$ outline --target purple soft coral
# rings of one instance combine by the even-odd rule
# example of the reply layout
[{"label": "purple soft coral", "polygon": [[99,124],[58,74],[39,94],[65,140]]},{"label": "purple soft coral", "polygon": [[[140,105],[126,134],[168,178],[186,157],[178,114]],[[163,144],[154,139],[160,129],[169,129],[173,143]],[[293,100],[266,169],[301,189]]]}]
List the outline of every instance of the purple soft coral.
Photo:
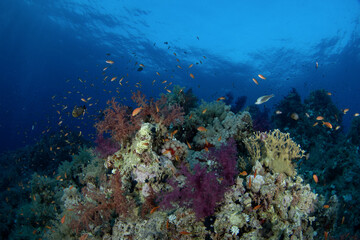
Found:
[{"label": "purple soft coral", "polygon": [[[180,206],[185,206],[193,208],[194,211],[198,220],[204,217],[212,215],[214,213],[217,202],[221,201],[225,192],[234,182],[234,178],[237,172],[236,167],[236,161],[237,157],[236,144],[234,140],[230,139],[227,145],[223,145],[220,149],[211,151],[207,157],[216,161],[219,163],[219,167],[212,171],[208,172],[206,167],[202,167],[201,164],[196,164],[192,174],[185,165],[181,165],[180,173],[186,177],[186,181],[184,187],[180,188],[176,181],[172,178],[168,183],[173,187],[173,191],[164,195],[161,204],[159,204],[166,208],[171,208],[171,202],[178,202]],[[222,178],[221,183],[217,178]]]},{"label": "purple soft coral", "polygon": [[106,138],[104,138],[103,134],[99,134],[96,139],[95,142],[97,145],[95,149],[95,150],[99,155],[101,158],[105,158],[108,156],[113,154],[120,149],[120,144],[116,142],[115,143],[112,139]]}]

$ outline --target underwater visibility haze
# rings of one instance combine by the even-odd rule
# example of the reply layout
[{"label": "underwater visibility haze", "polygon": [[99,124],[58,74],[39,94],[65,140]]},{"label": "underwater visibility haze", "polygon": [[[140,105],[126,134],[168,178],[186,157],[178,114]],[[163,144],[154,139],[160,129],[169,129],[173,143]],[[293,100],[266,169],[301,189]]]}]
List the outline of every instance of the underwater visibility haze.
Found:
[{"label": "underwater visibility haze", "polygon": [[0,4],[0,99],[1,115],[0,124],[1,198],[0,239],[282,239],[360,239],[359,197],[360,153],[360,0],[295,1],[176,1],[2,0]]}]

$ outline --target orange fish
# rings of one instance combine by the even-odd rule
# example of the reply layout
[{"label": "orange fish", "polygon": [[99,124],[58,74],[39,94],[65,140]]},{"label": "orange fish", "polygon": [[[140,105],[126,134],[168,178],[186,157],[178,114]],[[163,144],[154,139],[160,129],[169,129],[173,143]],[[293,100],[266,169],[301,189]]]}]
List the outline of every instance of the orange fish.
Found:
[{"label": "orange fish", "polygon": [[247,172],[245,171],[242,172],[238,175],[245,176],[247,175]]},{"label": "orange fish", "polygon": [[132,113],[132,116],[136,116],[142,109],[142,107],[137,107],[139,108],[134,109]]},{"label": "orange fish", "polygon": [[258,210],[261,206],[262,205],[258,205],[254,207],[253,210],[254,211]]},{"label": "orange fish", "polygon": [[327,95],[331,96],[333,94],[331,92],[327,92]]},{"label": "orange fish", "polygon": [[347,108],[343,110],[343,114],[345,114],[350,110]]},{"label": "orange fish", "polygon": [[217,100],[217,102],[221,100],[225,100],[225,97],[219,97]]},{"label": "orange fish", "polygon": [[314,127],[318,125],[318,122],[315,122],[312,126]]},{"label": "orange fish", "polygon": [[194,67],[193,66],[193,64],[190,64],[188,68]]},{"label": "orange fish", "polygon": [[192,113],[189,117],[189,121],[192,117]]},{"label": "orange fish", "polygon": [[190,146],[189,142],[187,142],[187,146],[188,146],[190,150],[191,148],[191,144]]},{"label": "orange fish", "polygon": [[249,177],[249,182],[248,187],[251,188],[251,177]]},{"label": "orange fish", "polygon": [[146,67],[142,64],[139,64],[140,67]]},{"label": "orange fish", "polygon": [[345,216],[343,216],[341,222],[341,224],[343,224],[345,219]]},{"label": "orange fish", "polygon": [[207,110],[208,109],[204,109],[202,112],[202,114],[205,114]]},{"label": "orange fish", "polygon": [[328,236],[328,232],[324,231],[324,239],[327,240]]},{"label": "orange fish", "polygon": [[85,102],[86,104],[87,100],[86,99],[82,98],[81,97],[81,101]]},{"label": "orange fish", "polygon": [[315,119],[320,121],[324,119],[324,117],[320,116],[319,116]]},{"label": "orange fish", "polygon": [[64,224],[66,215],[64,215],[61,219],[61,223]]},{"label": "orange fish", "polygon": [[174,130],[171,134],[171,139],[178,131],[178,130]]},{"label": "orange fish", "polygon": [[221,141],[221,136],[216,140]]},{"label": "orange fish", "polygon": [[318,179],[317,174],[316,176],[314,173],[313,178],[316,184],[318,183]]},{"label": "orange fish", "polygon": [[111,82],[115,81],[117,78],[118,77],[113,77],[111,80]]},{"label": "orange fish", "polygon": [[331,206],[328,205],[324,205],[323,208],[327,209]]},{"label": "orange fish", "polygon": [[155,105],[156,109],[156,112],[159,112],[159,109],[157,105]]},{"label": "orange fish", "polygon": [[333,128],[331,124],[332,123],[327,122],[323,122],[323,126],[324,125],[329,128],[332,129]]},{"label": "orange fish", "polygon": [[171,150],[167,149],[169,150],[164,151],[163,154],[164,155],[165,155],[171,152]]},{"label": "orange fish", "polygon": [[259,78],[263,79],[263,80],[267,79],[261,74],[258,74]]},{"label": "orange fish", "polygon": [[113,64],[115,62],[111,60],[106,60],[106,63],[111,64]]},{"label": "orange fish", "polygon": [[253,82],[257,85],[259,84],[257,80],[254,78],[252,78]]},{"label": "orange fish", "polygon": [[190,72],[190,77],[194,79],[195,78],[193,74],[191,73]]},{"label": "orange fish", "polygon": [[360,114],[359,113],[355,113],[354,116],[354,117],[358,117]]},{"label": "orange fish", "polygon": [[171,90],[167,89],[165,90],[170,93],[171,93]]},{"label": "orange fish", "polygon": [[257,169],[255,169],[254,178],[255,179],[257,175]]},{"label": "orange fish", "polygon": [[176,66],[181,69],[183,68],[179,65]]},{"label": "orange fish", "polygon": [[207,131],[207,129],[201,126],[197,128],[197,130],[202,132]]},{"label": "orange fish", "polygon": [[165,80],[161,83],[163,84],[167,82],[167,80]]},{"label": "orange fish", "polygon": [[159,206],[152,208],[150,212],[150,214],[154,213],[159,207]]},{"label": "orange fish", "polygon": [[188,235],[192,233],[185,231],[181,231],[180,234],[183,235]]},{"label": "orange fish", "polygon": [[87,232],[86,234],[82,235],[79,239],[80,240],[86,240],[88,236]]},{"label": "orange fish", "polygon": [[73,186],[72,184],[69,189],[70,191],[73,187]]},{"label": "orange fish", "polygon": [[159,76],[160,76],[160,73],[158,72],[155,73]]}]

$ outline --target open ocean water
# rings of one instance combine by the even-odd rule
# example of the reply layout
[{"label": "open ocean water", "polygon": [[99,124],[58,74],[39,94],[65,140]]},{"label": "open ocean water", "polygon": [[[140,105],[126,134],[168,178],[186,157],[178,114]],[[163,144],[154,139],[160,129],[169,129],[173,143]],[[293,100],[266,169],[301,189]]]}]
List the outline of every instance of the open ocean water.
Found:
[{"label": "open ocean water", "polygon": [[0,162],[2,167],[0,177],[0,233],[2,239],[357,239],[360,235],[359,201],[360,165],[360,0],[301,1],[179,1],[1,0],[0,5]]}]

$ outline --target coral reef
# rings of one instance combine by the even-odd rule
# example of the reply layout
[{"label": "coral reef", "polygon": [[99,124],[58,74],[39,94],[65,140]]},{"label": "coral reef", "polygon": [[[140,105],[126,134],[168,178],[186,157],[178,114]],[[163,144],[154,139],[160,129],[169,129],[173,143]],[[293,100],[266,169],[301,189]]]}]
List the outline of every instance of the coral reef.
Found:
[{"label": "coral reef", "polygon": [[[292,160],[297,159],[304,157],[305,151],[300,149],[300,146],[293,141],[292,140],[289,133],[283,133],[276,129],[274,131],[264,132],[258,132],[253,135],[245,140],[244,142],[249,152],[254,160],[258,160],[262,156],[261,161],[274,172],[287,174],[289,176],[294,176],[296,173],[293,165]],[[261,154],[260,151],[264,151]]]}]

